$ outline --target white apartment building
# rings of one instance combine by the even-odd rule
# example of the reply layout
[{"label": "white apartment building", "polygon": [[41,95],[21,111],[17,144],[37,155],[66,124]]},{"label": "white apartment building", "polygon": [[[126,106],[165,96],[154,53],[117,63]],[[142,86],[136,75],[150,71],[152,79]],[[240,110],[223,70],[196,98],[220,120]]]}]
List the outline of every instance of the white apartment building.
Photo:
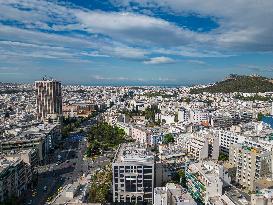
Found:
[{"label": "white apartment building", "polygon": [[153,195],[155,180],[155,160],[153,154],[147,151],[141,144],[132,143],[130,144],[122,144],[118,149],[114,160],[112,164],[113,178],[113,202],[126,203],[153,203]]},{"label": "white apartment building", "polygon": [[213,159],[218,159],[219,153],[219,142],[218,138],[214,138],[212,134],[208,132],[204,132],[200,131],[202,132],[194,133],[192,134],[187,145],[187,150],[189,155],[195,159],[202,160],[202,159],[206,159],[210,157]]},{"label": "white apartment building", "polygon": [[208,139],[199,135],[193,134],[187,146],[188,155],[194,158],[195,159],[201,160],[203,159],[207,159],[209,155],[208,156],[209,150],[209,146]]},{"label": "white apartment building", "polygon": [[167,114],[160,114],[161,123],[162,122],[166,122],[164,123],[168,125],[174,123],[175,123],[175,115],[173,114],[169,114],[165,113]]},{"label": "white apartment building", "polygon": [[210,199],[210,198],[217,197],[222,195],[222,190],[224,183],[230,184],[231,180],[227,173],[224,169],[223,166],[216,163],[212,161],[205,161],[203,162],[193,163],[188,165],[186,169],[186,177],[188,189],[191,194],[192,194],[193,198],[207,205]]},{"label": "white apartment building", "polygon": [[215,134],[219,139],[220,151],[224,153],[229,154],[230,145],[234,144],[243,143],[245,141],[245,137],[238,133],[231,131],[225,130],[219,129],[221,130],[216,130]]},{"label": "white apartment building", "polygon": [[190,117],[190,112],[184,108],[181,108],[178,112],[178,122],[188,122]]},{"label": "white apartment building", "polygon": [[27,129],[27,130],[20,131],[16,136],[12,135],[9,134],[2,138],[0,142],[0,152],[3,153],[9,153],[13,151],[15,151],[26,150],[32,148],[36,148],[38,152],[39,160],[41,162],[45,162],[48,156],[48,154],[51,148],[53,148],[56,143],[60,138],[61,134],[60,133],[60,125],[48,124],[47,125],[41,124],[41,125]]},{"label": "white apartment building", "polygon": [[209,113],[201,110],[190,110],[190,122],[195,123],[200,123],[206,121],[208,121],[209,117]]},{"label": "white apartment building", "polygon": [[154,190],[154,205],[197,205],[197,204],[189,193],[188,193],[186,189],[185,189],[180,185],[172,183],[167,183],[165,187],[156,187]]},{"label": "white apartment building", "polygon": [[248,145],[242,144],[234,144],[230,146],[229,162],[237,168],[236,173],[236,181],[244,187],[251,191],[255,191],[256,189],[255,181],[262,178],[272,178],[272,151],[269,151],[262,148],[253,147]]}]

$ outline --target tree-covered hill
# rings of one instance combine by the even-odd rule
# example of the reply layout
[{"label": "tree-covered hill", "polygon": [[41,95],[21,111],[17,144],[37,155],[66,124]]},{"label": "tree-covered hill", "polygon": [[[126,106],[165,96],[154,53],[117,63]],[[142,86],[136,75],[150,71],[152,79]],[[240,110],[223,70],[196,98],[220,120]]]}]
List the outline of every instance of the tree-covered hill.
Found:
[{"label": "tree-covered hill", "polygon": [[208,87],[202,88],[191,89],[190,93],[192,94],[196,94],[205,92],[214,93],[223,93],[242,92],[247,93],[268,92],[272,92],[273,90],[273,85],[272,80],[264,77],[258,76],[251,76],[239,75],[231,74],[228,78],[222,81],[218,82],[213,85]]}]

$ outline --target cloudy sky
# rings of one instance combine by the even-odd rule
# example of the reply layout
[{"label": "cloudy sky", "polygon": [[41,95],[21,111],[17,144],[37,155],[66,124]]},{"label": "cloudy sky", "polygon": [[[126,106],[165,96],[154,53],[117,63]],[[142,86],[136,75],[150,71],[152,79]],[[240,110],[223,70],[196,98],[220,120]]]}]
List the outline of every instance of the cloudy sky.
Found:
[{"label": "cloudy sky", "polygon": [[67,0],[60,1],[24,0],[0,0],[0,81],[9,82],[31,82],[45,75],[51,76],[65,83],[110,84],[190,84],[211,82],[222,79],[230,73],[247,74],[259,74],[273,78],[273,0],[212,0],[208,1],[200,0]]}]

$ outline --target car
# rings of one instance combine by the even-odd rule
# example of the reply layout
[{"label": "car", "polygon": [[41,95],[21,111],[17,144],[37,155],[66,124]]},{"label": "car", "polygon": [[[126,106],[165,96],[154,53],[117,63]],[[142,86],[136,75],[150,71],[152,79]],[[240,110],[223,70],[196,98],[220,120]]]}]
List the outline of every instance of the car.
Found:
[{"label": "car", "polygon": [[37,192],[33,192],[32,195],[34,198],[37,194]]}]

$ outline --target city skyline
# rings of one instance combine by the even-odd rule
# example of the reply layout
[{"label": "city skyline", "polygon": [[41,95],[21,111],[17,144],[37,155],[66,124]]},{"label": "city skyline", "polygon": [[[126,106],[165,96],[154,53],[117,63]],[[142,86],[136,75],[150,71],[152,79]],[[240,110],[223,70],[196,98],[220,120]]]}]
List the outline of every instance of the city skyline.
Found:
[{"label": "city skyline", "polygon": [[108,0],[104,1],[94,0],[90,1],[76,0],[63,1],[7,0],[0,3],[0,82],[33,82],[45,75],[53,76],[65,84],[124,85],[187,85],[201,83],[207,83],[221,80],[230,73],[245,74],[257,74],[273,78],[273,64],[272,60],[273,42],[273,28],[270,19],[273,19],[273,1],[232,1],[224,2],[214,1],[210,3],[198,0],[189,1],[173,0]]}]

